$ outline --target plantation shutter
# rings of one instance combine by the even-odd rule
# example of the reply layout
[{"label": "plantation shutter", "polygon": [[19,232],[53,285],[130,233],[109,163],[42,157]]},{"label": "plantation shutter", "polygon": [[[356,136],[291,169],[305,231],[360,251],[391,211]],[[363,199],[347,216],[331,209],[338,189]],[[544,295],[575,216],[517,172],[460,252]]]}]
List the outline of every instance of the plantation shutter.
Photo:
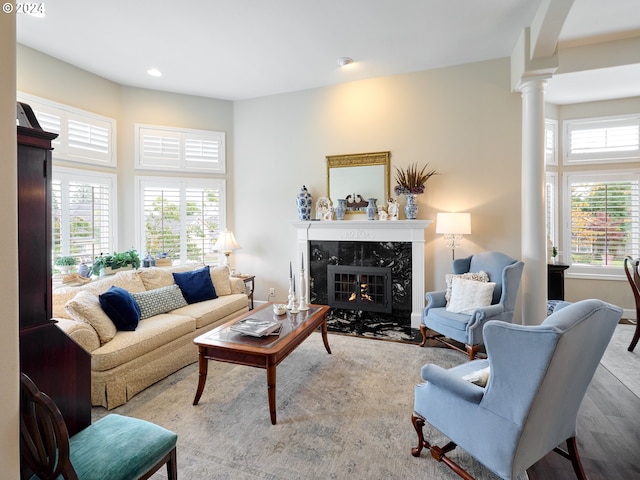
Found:
[{"label": "plantation shutter", "polygon": [[101,122],[97,119],[94,119],[77,115],[69,115],[68,124],[68,156],[73,157],[91,159],[105,162],[109,162],[111,157],[110,146],[110,125],[106,122]]},{"label": "plantation shutter", "polygon": [[169,167],[178,168],[180,163],[181,141],[181,135],[165,131],[150,129],[140,129],[140,165],[148,167]]},{"label": "plantation shutter", "polygon": [[616,119],[568,122],[567,130],[568,138],[568,163],[575,163],[587,161],[596,161],[601,162],[606,159],[636,158],[640,156],[640,118],[618,118]]},{"label": "plantation shutter", "polygon": [[163,170],[205,171],[212,173],[225,173],[225,135],[221,132],[194,130],[175,128],[164,128],[147,125],[136,125],[136,168]]},{"label": "plantation shutter", "polygon": [[632,180],[590,181],[570,181],[571,207],[571,255],[572,263],[578,265],[605,266],[620,266],[625,255],[633,254],[638,255],[640,242],[639,229],[640,221],[639,182],[637,178]]},{"label": "plantation shutter", "polygon": [[52,184],[52,213],[53,221],[52,244],[54,261],[58,256],[74,256],[81,262],[91,263],[95,257],[102,253],[107,253],[115,250],[113,246],[115,214],[113,210],[112,185],[113,179],[110,174],[101,178],[98,174],[93,178],[87,176],[82,173],[76,173],[68,169],[63,170],[54,168]]},{"label": "plantation shutter", "polygon": [[17,98],[31,106],[42,129],[60,135],[53,142],[53,160],[73,161],[104,166],[116,166],[115,139],[116,123],[113,119],[40,98],[20,93]]},{"label": "plantation shutter", "polygon": [[157,257],[165,252],[174,262],[183,263],[194,262],[217,263],[217,255],[212,249],[219,234],[223,221],[222,214],[223,182],[218,180],[203,181],[186,179],[174,182],[169,181],[161,182],[149,179],[142,179],[140,191],[143,220],[143,230],[142,235],[145,252]]}]

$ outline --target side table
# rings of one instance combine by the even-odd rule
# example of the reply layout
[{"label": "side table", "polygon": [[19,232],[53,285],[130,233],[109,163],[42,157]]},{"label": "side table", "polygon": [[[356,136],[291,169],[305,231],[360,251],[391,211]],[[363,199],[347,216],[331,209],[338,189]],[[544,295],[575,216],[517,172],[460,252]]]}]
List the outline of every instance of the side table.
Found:
[{"label": "side table", "polygon": [[241,274],[239,275],[235,275],[235,277],[240,279],[244,281],[245,286],[245,290],[249,292],[247,294],[249,301],[249,310],[254,310],[254,297],[255,279],[255,275],[247,274]]},{"label": "side table", "polygon": [[561,264],[548,264],[548,300],[564,300],[564,271],[569,268],[569,265]]}]

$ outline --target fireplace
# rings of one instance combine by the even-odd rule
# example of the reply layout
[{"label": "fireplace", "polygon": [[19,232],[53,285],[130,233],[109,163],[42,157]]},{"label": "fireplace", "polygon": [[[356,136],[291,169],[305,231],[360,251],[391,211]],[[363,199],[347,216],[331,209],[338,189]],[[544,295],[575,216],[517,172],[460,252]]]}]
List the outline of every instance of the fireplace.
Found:
[{"label": "fireplace", "polygon": [[327,282],[328,302],[329,306],[336,308],[388,313],[392,313],[391,282],[391,267],[371,267],[340,265],[327,265]]},{"label": "fireplace", "polygon": [[309,301],[329,305],[328,282],[328,267],[333,266],[374,267],[383,267],[391,269],[391,287],[387,290],[391,303],[391,313],[365,311],[362,305],[354,309],[347,307],[332,307],[332,311],[341,316],[341,321],[348,322],[358,321],[375,323],[385,316],[394,321],[403,322],[415,330],[419,326],[425,302],[425,230],[432,222],[427,220],[370,221],[366,220],[346,220],[344,221],[308,221],[292,222],[297,234],[298,258],[303,255],[305,271],[308,275]]}]

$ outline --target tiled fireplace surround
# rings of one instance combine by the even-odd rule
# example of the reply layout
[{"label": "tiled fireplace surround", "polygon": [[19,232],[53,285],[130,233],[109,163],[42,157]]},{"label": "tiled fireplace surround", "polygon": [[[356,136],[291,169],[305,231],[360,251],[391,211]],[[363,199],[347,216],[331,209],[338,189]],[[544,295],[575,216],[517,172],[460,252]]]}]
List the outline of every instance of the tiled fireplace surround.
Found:
[{"label": "tiled fireplace surround", "polygon": [[433,221],[426,220],[370,221],[366,220],[346,220],[342,221],[302,221],[293,223],[297,233],[297,258],[304,256],[306,274],[310,300],[327,304],[326,265],[331,264],[370,266],[391,266],[392,270],[393,308],[395,316],[410,316],[407,320],[412,328],[419,328],[421,315],[425,301],[424,295],[425,261],[424,249],[425,237],[425,230]]}]

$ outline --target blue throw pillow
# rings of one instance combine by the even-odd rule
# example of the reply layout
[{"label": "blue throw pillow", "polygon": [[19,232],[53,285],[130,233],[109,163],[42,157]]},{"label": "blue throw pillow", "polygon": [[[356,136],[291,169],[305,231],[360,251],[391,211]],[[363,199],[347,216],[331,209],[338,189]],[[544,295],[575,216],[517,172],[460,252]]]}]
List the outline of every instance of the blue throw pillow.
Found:
[{"label": "blue throw pillow", "polygon": [[186,301],[190,304],[217,298],[217,296],[210,274],[209,265],[204,267],[190,272],[173,273],[175,283],[179,286]]},{"label": "blue throw pillow", "polygon": [[99,301],[103,310],[116,326],[117,330],[124,331],[134,331],[138,325],[140,319],[141,313],[139,306],[131,294],[127,290],[113,285],[110,289],[99,296]]}]

